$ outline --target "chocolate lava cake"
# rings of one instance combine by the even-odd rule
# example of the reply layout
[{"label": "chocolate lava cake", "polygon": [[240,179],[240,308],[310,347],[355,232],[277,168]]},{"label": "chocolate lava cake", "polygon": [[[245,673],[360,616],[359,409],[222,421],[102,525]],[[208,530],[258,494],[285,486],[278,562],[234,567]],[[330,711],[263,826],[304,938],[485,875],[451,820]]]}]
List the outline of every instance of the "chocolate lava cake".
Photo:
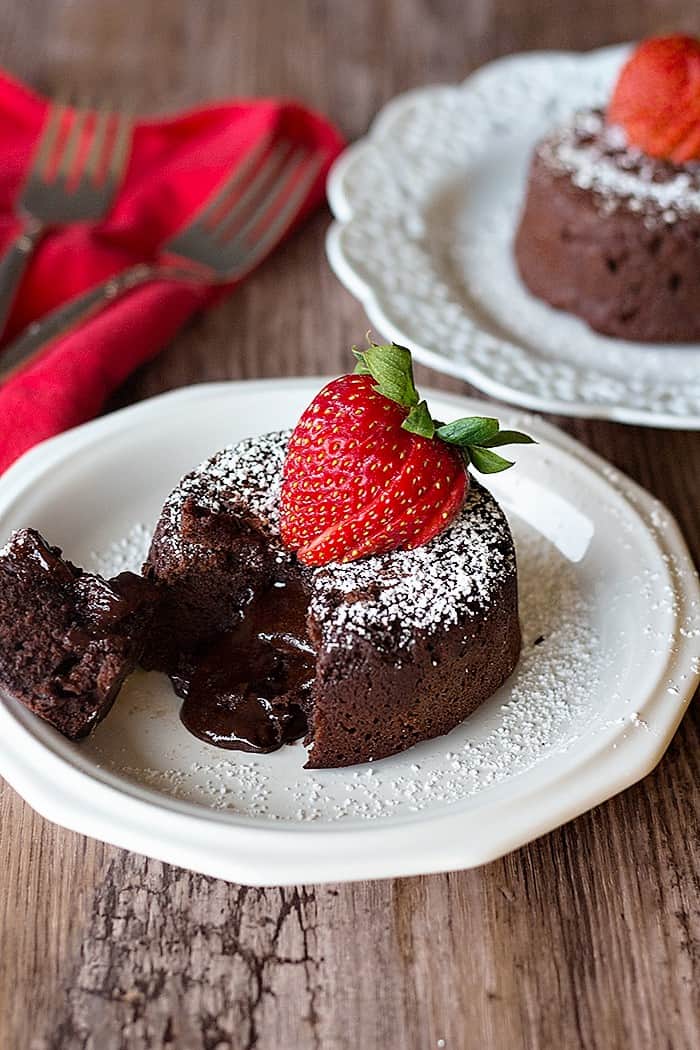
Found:
[{"label": "chocolate lava cake", "polygon": [[308,769],[336,767],[382,758],[453,729],[495,691],[514,669],[520,651],[515,554],[507,520],[493,496],[472,479],[466,504],[451,525],[424,546],[316,568],[304,567],[283,545],[279,535],[279,491],[289,431],[248,439],[219,453],[184,478],[168,500],[156,528],[144,572],[161,593],[157,624],[142,663],[168,673],[183,701],[182,720],[195,735],[220,746],[267,752],[304,735],[309,751]]},{"label": "chocolate lava cake", "polygon": [[655,158],[627,145],[623,130],[606,122],[602,111],[587,111],[540,142],[535,151],[528,179],[527,194],[515,242],[515,258],[522,279],[533,294],[553,305],[582,317],[594,330],[617,338],[647,342],[700,342],[700,161],[677,164]]},{"label": "chocolate lava cake", "polygon": [[14,533],[0,553],[0,687],[70,739],[85,737],[108,712],[124,680],[136,665],[153,608],[154,589],[141,577],[126,571],[109,582],[85,572],[62,558],[60,549],[49,545],[34,529],[24,529]]}]

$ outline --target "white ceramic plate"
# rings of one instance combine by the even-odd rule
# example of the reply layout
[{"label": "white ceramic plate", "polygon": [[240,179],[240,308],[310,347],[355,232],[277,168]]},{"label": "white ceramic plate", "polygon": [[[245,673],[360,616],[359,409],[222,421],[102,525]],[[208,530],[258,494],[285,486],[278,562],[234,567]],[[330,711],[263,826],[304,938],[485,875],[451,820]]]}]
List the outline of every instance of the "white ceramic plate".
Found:
[{"label": "white ceramic plate", "polygon": [[[524,649],[519,668],[498,694],[453,733],[376,764],[335,771],[305,771],[301,744],[264,757],[216,750],[191,737],[178,722],[178,704],[164,676],[139,673],[131,678],[110,714],[90,740],[72,745],[13,701],[0,702],[0,772],[37,810],[53,821],[100,839],[212,875],[252,884],[284,884],[405,875],[455,869],[484,863],[559,825],[644,776],[661,757],[692,694],[700,667],[700,598],[697,579],[679,531],[664,507],[577,443],[540,421],[505,408],[504,422],[530,431],[542,443],[519,450],[517,468],[488,480],[511,520],[518,551]],[[137,562],[164,499],[183,472],[224,444],[252,434],[293,424],[320,385],[319,379],[196,386],[126,409],[63,435],[27,454],[0,481],[0,543],[14,527],[33,524],[78,563],[110,573]],[[494,407],[435,394],[430,403],[443,420]]]},{"label": "white ceramic plate", "polygon": [[531,296],[519,280],[512,257],[512,244],[532,149],[540,137],[579,108],[606,103],[626,49],[617,47],[584,54],[545,52],[511,56],[488,65],[459,85],[423,88],[397,98],[380,113],[368,136],[345,152],[329,174],[329,198],[337,221],[328,233],[327,250],[332,267],[345,286],[362,301],[372,323],[383,334],[410,347],[417,358],[436,369],[464,378],[496,397],[540,410],[675,428],[700,428],[700,346],[664,346],[624,342],[597,335],[576,317],[554,309]]}]

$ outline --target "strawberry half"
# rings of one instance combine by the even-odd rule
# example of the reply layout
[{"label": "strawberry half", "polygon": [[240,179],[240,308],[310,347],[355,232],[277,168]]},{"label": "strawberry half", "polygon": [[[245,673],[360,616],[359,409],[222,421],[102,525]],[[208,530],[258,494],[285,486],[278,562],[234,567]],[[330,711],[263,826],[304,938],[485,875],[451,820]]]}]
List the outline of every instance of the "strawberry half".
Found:
[{"label": "strawberry half", "polygon": [[518,432],[502,432],[496,419],[473,417],[443,426],[435,422],[415,389],[410,351],[396,345],[372,345],[366,351],[355,351],[358,361],[355,373],[335,379],[320,392],[302,416],[291,437],[284,466],[281,500],[281,534],[284,542],[304,564],[317,565],[354,560],[362,556],[425,544],[453,520],[464,503],[468,488],[468,462],[487,474],[513,465],[490,449],[510,442],[528,442],[532,439]]},{"label": "strawberry half", "polygon": [[681,164],[700,157],[700,40],[678,34],[644,41],[634,52],[621,71],[607,113],[608,121],[621,126],[625,131],[628,143],[640,149],[648,155]]}]

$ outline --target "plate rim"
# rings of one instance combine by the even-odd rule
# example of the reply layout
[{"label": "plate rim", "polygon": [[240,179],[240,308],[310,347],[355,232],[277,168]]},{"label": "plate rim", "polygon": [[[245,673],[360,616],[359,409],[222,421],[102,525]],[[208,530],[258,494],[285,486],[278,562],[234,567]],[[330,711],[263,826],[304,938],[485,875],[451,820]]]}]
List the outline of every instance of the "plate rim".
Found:
[{"label": "plate rim", "polygon": [[[448,357],[410,338],[387,316],[373,287],[360,275],[347,258],[342,245],[343,231],[355,218],[355,210],[345,191],[345,173],[367,153],[377,149],[388,127],[418,98],[436,92],[458,92],[479,83],[482,77],[491,75],[495,67],[503,70],[522,61],[568,61],[572,59],[591,61],[624,54],[631,44],[623,43],[583,51],[541,50],[518,52],[502,56],[478,68],[459,83],[430,84],[401,93],[386,103],[374,118],[366,134],[348,147],[336,160],[328,173],[326,186],[328,200],[334,219],[326,232],[325,245],[328,262],[338,279],[362,305],[371,324],[387,337],[410,347],[416,359],[436,371],[468,382],[489,396],[526,409],[578,418],[601,419],[622,423],[680,430],[700,430],[700,411],[682,415],[617,403],[560,399],[541,395],[531,390],[522,391],[492,378],[479,365],[467,360],[459,361]],[[505,340],[524,350],[517,338]]]},{"label": "plate rim", "polygon": [[[659,762],[684,713],[695,687],[692,673],[688,678],[684,699],[676,697],[660,732],[642,751],[634,733],[619,743],[613,759],[610,744],[622,732],[600,733],[600,747],[583,762],[570,766],[555,782],[564,789],[553,793],[545,762],[530,779],[535,785],[522,798],[495,798],[470,813],[444,811],[435,815],[417,814],[417,821],[346,826],[263,826],[215,820],[205,811],[193,816],[105,783],[72,765],[22,726],[7,704],[0,702],[0,727],[7,745],[0,755],[0,773],[39,813],[58,824],[102,840],[217,877],[259,885],[282,885],[399,876],[453,870],[487,863],[590,809],[643,777]],[[318,389],[327,377],[294,378],[203,384],[172,391],[133,405],[61,435],[26,453],[0,480],[0,507],[5,508],[33,481],[59,461],[70,458],[85,442],[100,437],[105,440],[130,424],[134,417],[170,409],[180,401],[220,396],[247,396],[273,389]],[[676,580],[682,601],[700,603],[700,582],[675,519],[660,502],[615,468],[615,480],[602,474],[600,479],[626,501],[661,553],[664,548],[676,558],[683,584]],[[549,423],[536,418],[532,423],[547,441],[600,475],[606,461]],[[430,825],[433,854],[428,858],[415,848],[414,835],[418,820]],[[488,836],[465,842],[465,832],[478,818],[492,828]],[[432,395],[460,409],[479,401],[433,390]],[[664,532],[653,531],[643,515],[663,509]],[[666,666],[681,661],[690,641],[681,638],[675,653],[668,652]],[[295,848],[280,861],[282,839],[294,834]],[[504,414],[522,418],[522,411],[503,405]],[[569,782],[578,783],[574,803],[568,795]],[[659,685],[645,702],[658,703]],[[121,823],[108,823],[118,806]],[[601,762],[608,771],[601,791]],[[211,828],[217,828],[216,843],[212,843]],[[527,816],[523,822],[517,819],[518,809]],[[535,802],[537,817],[527,811]],[[501,818],[509,829],[498,827]]]}]

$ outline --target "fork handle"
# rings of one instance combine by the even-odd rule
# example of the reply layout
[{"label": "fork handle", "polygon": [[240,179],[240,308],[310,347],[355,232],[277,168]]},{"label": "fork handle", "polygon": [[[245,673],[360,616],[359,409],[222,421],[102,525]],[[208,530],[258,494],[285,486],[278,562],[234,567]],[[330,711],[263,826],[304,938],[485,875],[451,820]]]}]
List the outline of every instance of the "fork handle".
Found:
[{"label": "fork handle", "polygon": [[33,221],[28,221],[24,226],[0,259],[0,333],[4,330],[17,290],[28,262],[36,246],[42,237],[45,231],[43,224]]},{"label": "fork handle", "polygon": [[0,382],[8,379],[12,373],[27,363],[36,353],[45,349],[57,338],[65,335],[124,294],[153,280],[164,279],[200,284],[205,278],[189,269],[152,264],[136,264],[70,300],[27,328],[25,332],[0,352]]}]

